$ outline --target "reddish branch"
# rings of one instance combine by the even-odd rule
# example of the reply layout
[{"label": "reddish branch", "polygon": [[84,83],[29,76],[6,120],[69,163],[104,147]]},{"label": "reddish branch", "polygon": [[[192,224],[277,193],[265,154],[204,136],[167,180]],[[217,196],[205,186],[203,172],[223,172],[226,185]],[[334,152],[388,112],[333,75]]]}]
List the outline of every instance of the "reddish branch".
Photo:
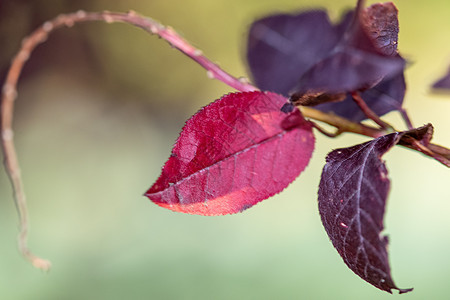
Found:
[{"label": "reddish branch", "polygon": [[19,249],[23,256],[36,267],[45,270],[50,269],[50,262],[33,255],[27,246],[28,224],[28,217],[26,201],[18,160],[14,145],[12,125],[14,106],[14,102],[17,96],[17,83],[22,69],[35,47],[44,42],[52,31],[61,27],[71,27],[76,23],[89,21],[124,22],[134,25],[159,36],[199,64],[208,71],[208,76],[219,80],[240,91],[252,91],[256,88],[243,81],[237,79],[221,69],[218,65],[213,63],[203,55],[201,51],[193,47],[171,28],[166,27],[151,19],[140,16],[133,12],[125,13],[117,13],[107,12],[91,13],[80,11],[72,14],[63,14],[50,21],[46,22],[28,37],[24,39],[20,50],[13,59],[2,90],[1,115],[2,144],[5,160],[5,166],[12,183],[17,208],[20,220],[20,232],[18,240]]},{"label": "reddish branch", "polygon": [[[122,22],[134,25],[143,29],[148,32],[159,36],[206,69],[209,77],[219,80],[239,91],[252,91],[258,89],[245,81],[236,78],[226,72],[203,55],[201,51],[193,47],[170,27],[166,27],[152,19],[138,15],[134,12],[123,13],[101,12],[95,13],[80,11],[72,14],[63,14],[50,21],[46,22],[28,37],[23,40],[20,50],[13,59],[2,90],[1,115],[1,122],[2,144],[6,170],[11,180],[16,204],[20,220],[20,232],[18,240],[19,249],[23,256],[36,267],[45,270],[50,269],[50,262],[32,254],[27,245],[28,223],[26,200],[17,157],[14,145],[12,127],[14,104],[17,94],[16,86],[22,69],[35,47],[44,42],[53,30],[63,27],[71,27],[76,23],[89,21]],[[386,133],[384,129],[380,129],[353,122],[341,117],[306,107],[301,107],[303,114],[308,118],[324,122],[337,128],[337,133],[350,132],[376,138]],[[429,145],[435,147],[432,152],[438,150],[442,157],[448,158],[448,149],[439,146]],[[421,152],[428,152],[421,148]]]},{"label": "reddish branch", "polygon": [[328,136],[336,136],[341,133],[349,132],[366,136],[376,138],[386,134],[384,130],[368,126],[360,123],[356,123],[332,113],[326,113],[316,109],[309,107],[305,107],[303,106],[299,108],[304,116],[312,119],[326,123],[337,128],[337,132]]},{"label": "reddish branch", "polygon": [[385,129],[393,129],[391,125],[383,121],[366,103],[361,96],[359,92],[352,92],[351,94],[352,98],[359,107],[365,114],[368,118],[372,120],[382,128]]}]

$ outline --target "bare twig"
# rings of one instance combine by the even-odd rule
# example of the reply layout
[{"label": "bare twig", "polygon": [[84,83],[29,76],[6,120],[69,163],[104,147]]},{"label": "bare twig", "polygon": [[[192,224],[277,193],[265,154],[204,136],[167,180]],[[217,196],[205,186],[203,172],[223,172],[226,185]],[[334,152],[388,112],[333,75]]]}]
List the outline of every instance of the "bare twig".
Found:
[{"label": "bare twig", "polygon": [[[18,239],[19,249],[22,255],[36,267],[45,270],[50,269],[50,262],[38,257],[31,253],[27,245],[28,225],[28,217],[26,201],[17,155],[14,145],[12,125],[14,108],[14,102],[17,96],[17,83],[23,67],[30,56],[35,47],[44,42],[52,31],[62,27],[71,27],[76,23],[89,21],[122,22],[134,25],[143,29],[148,32],[159,36],[207,70],[208,76],[219,80],[239,91],[253,91],[258,89],[243,80],[234,77],[223,70],[203,55],[201,51],[193,47],[170,27],[166,27],[152,19],[141,16],[133,12],[126,13],[98,12],[88,12],[81,11],[71,14],[63,14],[44,24],[23,40],[20,50],[13,59],[2,90],[1,115],[1,137],[5,166],[12,183],[14,197],[20,220],[20,233]],[[327,123],[337,128],[337,132],[350,132],[376,138],[386,133],[385,130],[368,126],[350,121],[344,118],[307,107],[302,107],[301,110],[305,117]]]},{"label": "bare twig", "polygon": [[402,108],[398,110],[399,111],[408,129],[408,130],[412,130],[414,128],[407,112],[406,109]]},{"label": "bare twig", "polygon": [[306,117],[329,124],[337,128],[340,133],[349,132],[375,138],[387,134],[384,130],[364,125],[365,124],[357,123],[353,122],[347,119],[336,115],[332,113],[326,113],[319,110],[308,107],[301,106],[300,109],[303,115]]},{"label": "bare twig", "polygon": [[331,137],[329,138],[334,138],[342,134],[342,132],[338,129],[337,128],[335,132],[330,132],[326,130],[315,122],[310,121],[310,122],[314,128],[318,130],[318,131],[326,136]]},{"label": "bare twig", "polygon": [[[407,147],[420,152],[438,161],[444,165],[450,168],[450,161],[449,154],[450,150],[441,146],[433,144],[430,144],[426,146],[424,145],[419,141],[415,140],[413,140],[410,145],[405,146]],[[442,153],[438,152],[442,150]]]},{"label": "bare twig", "polygon": [[450,149],[444,147],[439,145],[433,144],[429,143],[431,144],[428,144],[428,147],[431,151],[444,157],[448,160],[450,161]]}]

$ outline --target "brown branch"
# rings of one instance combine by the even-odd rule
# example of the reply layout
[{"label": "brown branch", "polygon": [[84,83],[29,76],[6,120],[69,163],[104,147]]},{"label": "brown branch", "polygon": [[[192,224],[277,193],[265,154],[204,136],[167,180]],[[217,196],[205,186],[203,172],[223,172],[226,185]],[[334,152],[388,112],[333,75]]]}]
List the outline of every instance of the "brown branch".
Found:
[{"label": "brown branch", "polygon": [[337,128],[338,132],[342,133],[347,132],[358,134],[370,137],[376,138],[386,134],[387,133],[383,130],[365,125],[360,123],[356,123],[332,113],[326,113],[319,110],[308,107],[301,106],[299,108],[304,116],[315,120],[320,121],[333,126]]},{"label": "brown branch", "polygon": [[417,151],[418,151],[438,161],[444,165],[450,168],[450,155],[449,157],[450,150],[441,146],[433,144],[423,145],[420,141],[416,140],[412,140],[411,144],[410,145],[406,145],[404,146]]},{"label": "brown branch", "polygon": [[[53,30],[63,27],[71,27],[76,23],[89,21],[122,22],[134,25],[143,29],[148,32],[159,36],[207,70],[208,76],[219,80],[239,91],[253,91],[258,89],[254,86],[227,73],[203,55],[201,51],[193,47],[170,27],[166,27],[152,19],[141,16],[133,12],[126,13],[98,12],[88,12],[80,11],[72,14],[63,14],[50,21],[46,22],[23,40],[20,50],[13,59],[2,90],[1,115],[1,140],[4,156],[5,167],[11,181],[20,221],[20,233],[18,239],[19,249],[22,255],[36,267],[45,270],[50,269],[50,262],[38,257],[31,253],[27,245],[28,225],[28,216],[25,195],[17,156],[14,144],[12,126],[15,100],[17,96],[17,83],[23,67],[30,56],[35,47],[44,42]],[[376,138],[387,133],[383,130],[350,121],[344,118],[307,107],[302,107],[301,110],[305,117],[329,124],[337,128],[337,132],[350,132]]]},{"label": "brown branch", "polygon": [[440,155],[450,161],[450,149],[444,147],[439,145],[433,144],[428,144],[428,148],[433,152]]}]

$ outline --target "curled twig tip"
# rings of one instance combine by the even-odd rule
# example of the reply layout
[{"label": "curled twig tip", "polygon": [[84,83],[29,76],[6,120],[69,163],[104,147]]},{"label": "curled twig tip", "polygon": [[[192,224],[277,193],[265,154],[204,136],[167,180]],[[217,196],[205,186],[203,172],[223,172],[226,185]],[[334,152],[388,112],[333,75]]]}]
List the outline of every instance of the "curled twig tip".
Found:
[{"label": "curled twig tip", "polygon": [[39,258],[36,258],[32,261],[31,262],[33,266],[46,272],[47,272],[50,270],[51,266],[51,262],[47,260]]}]

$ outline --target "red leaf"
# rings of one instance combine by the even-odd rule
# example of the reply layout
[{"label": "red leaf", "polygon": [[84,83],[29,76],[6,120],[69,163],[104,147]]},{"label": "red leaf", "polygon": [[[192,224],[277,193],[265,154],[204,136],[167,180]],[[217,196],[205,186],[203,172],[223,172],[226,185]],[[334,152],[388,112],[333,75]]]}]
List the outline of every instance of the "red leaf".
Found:
[{"label": "red leaf", "polygon": [[173,149],[170,157],[163,168],[161,176],[145,195],[158,205],[174,211],[203,215],[222,215],[240,212],[281,191],[291,183],[306,167],[312,155],[315,141],[310,123],[305,121],[298,109],[287,115],[279,110],[287,102],[283,96],[266,92],[250,92],[229,94],[203,108],[187,121]]},{"label": "red leaf", "polygon": [[398,289],[402,294],[413,289],[399,289],[394,283],[391,277],[387,250],[388,238],[381,234],[383,227],[383,219],[387,197],[390,186],[386,168],[381,159],[382,155],[399,142],[406,133],[393,133],[362,144],[347,148],[334,150],[327,157],[327,163],[324,168],[319,188],[319,210],[323,224],[333,244],[349,268],[363,279],[380,289],[389,292],[393,289]]}]

